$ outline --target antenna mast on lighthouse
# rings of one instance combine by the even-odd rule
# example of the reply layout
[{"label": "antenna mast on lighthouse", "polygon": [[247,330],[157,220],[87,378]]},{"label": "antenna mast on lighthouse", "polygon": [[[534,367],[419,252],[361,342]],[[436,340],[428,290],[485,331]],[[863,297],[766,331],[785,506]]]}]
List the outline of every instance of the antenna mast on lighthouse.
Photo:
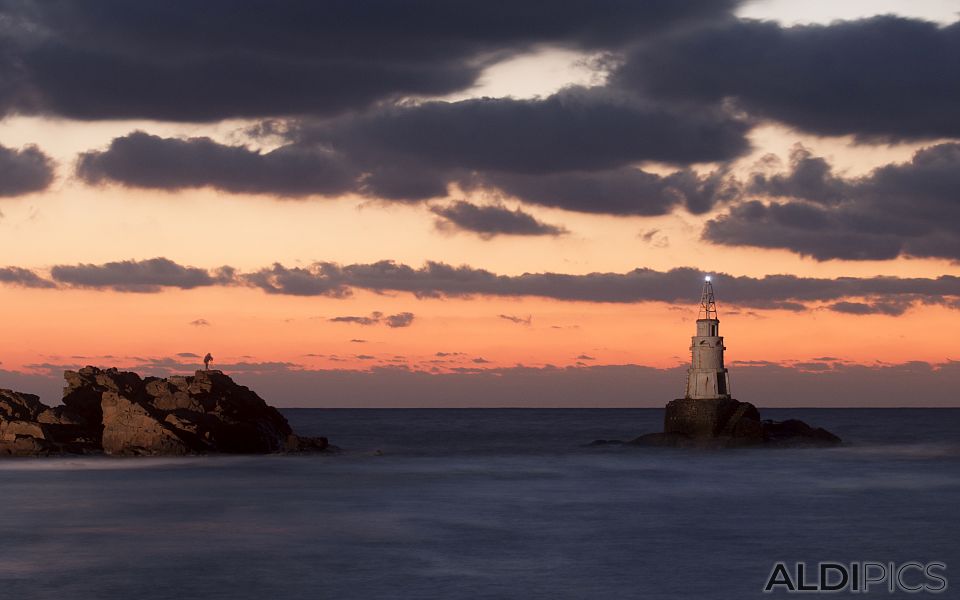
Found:
[{"label": "antenna mast on lighthouse", "polygon": [[705,276],[698,316],[698,320],[707,319],[718,319],[717,309],[715,301],[713,289],[710,276]]}]

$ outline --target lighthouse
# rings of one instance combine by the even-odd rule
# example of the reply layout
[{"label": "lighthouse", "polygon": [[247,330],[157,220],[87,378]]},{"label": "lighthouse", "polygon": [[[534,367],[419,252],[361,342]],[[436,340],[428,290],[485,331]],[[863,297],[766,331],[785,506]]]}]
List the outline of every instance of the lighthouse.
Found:
[{"label": "lighthouse", "polygon": [[730,398],[729,371],[725,368],[723,355],[725,348],[723,344],[723,337],[719,336],[719,322],[712,283],[710,276],[705,276],[696,326],[696,335],[692,337],[691,348],[691,364],[688,370],[685,398],[695,400],[710,400]]},{"label": "lighthouse", "polygon": [[827,431],[792,419],[784,422],[761,421],[759,410],[751,403],[739,401],[731,397],[728,371],[725,367],[723,338],[719,334],[719,321],[711,277],[705,276],[696,325],[696,333],[691,340],[691,364],[687,371],[685,397],[672,400],[665,406],[663,432],[644,434],[629,443],[648,446],[719,448],[767,445],[790,446],[829,446],[839,444],[841,439]]}]

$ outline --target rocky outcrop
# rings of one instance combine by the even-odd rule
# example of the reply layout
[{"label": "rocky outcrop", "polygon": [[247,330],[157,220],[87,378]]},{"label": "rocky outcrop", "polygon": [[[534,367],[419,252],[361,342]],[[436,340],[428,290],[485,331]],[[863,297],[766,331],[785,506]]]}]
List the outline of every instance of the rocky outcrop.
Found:
[{"label": "rocky outcrop", "polygon": [[768,444],[788,447],[801,446],[832,446],[842,443],[841,438],[822,428],[811,426],[800,420],[792,419],[780,422],[769,420],[762,421],[765,440]]},{"label": "rocky outcrop", "polygon": [[686,399],[672,400],[666,407],[663,432],[646,434],[628,442],[633,445],[646,446],[707,448],[720,448],[762,446],[797,447],[802,446],[813,446],[820,447],[841,444],[840,438],[821,428],[814,428],[801,421],[791,420],[780,422],[761,420],[759,410],[752,404],[731,399]]},{"label": "rocky outcrop", "polygon": [[247,387],[241,386],[220,371],[198,371],[192,376],[175,376],[164,379],[152,377],[142,378],[136,373],[86,367],[78,371],[66,371],[63,405],[53,408],[43,405],[36,396],[0,389],[0,455],[46,455],[102,452],[113,455],[177,455],[219,453],[261,453],[324,451],[331,449],[325,438],[308,438],[297,436],[282,415]]},{"label": "rocky outcrop", "polygon": [[32,455],[49,455],[65,453],[85,453],[96,450],[95,443],[92,437],[94,433],[83,418],[69,413],[63,406],[51,408],[41,403],[35,395],[0,389],[0,456],[7,455],[27,456]]}]

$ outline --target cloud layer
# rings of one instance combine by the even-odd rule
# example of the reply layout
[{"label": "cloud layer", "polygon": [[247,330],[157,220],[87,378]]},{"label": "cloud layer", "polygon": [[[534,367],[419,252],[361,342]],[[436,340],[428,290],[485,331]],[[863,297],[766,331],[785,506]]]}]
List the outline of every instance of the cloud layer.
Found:
[{"label": "cloud layer", "polygon": [[934,139],[960,136],[960,114],[954,109],[960,102],[960,81],[955,75],[960,69],[960,24],[941,27],[934,23],[890,16],[860,20],[784,28],[772,22],[726,20],[707,27],[687,29],[641,45],[613,78],[620,86],[683,102],[711,104],[731,98],[752,115],[786,123],[815,134],[830,135],[850,134],[864,138],[899,139]]},{"label": "cloud layer", "polygon": [[678,165],[725,160],[739,156],[750,148],[745,137],[749,125],[722,110],[684,111],[634,95],[600,88],[570,87],[544,98],[526,100],[507,98],[482,98],[451,102],[428,102],[412,106],[388,107],[357,116],[316,123],[304,122],[289,132],[298,143],[329,143],[375,166],[379,160],[405,157],[438,168],[521,173],[550,173],[578,170],[590,171],[620,167],[648,159]]},{"label": "cloud layer", "polygon": [[202,5],[186,0],[92,0],[81,5],[58,1],[3,0],[0,4],[0,22],[6,35],[0,50],[0,111],[53,114],[78,119],[142,118],[177,121],[213,121],[236,117],[333,114],[408,95],[441,95],[471,87],[485,64],[543,44],[590,49],[615,48],[650,33],[727,14],[737,4],[732,0],[712,0],[623,2],[618,0],[576,0],[547,7],[530,1],[419,0],[398,3],[388,0],[350,1],[205,0]]},{"label": "cloud layer", "polygon": [[[422,298],[489,296],[508,297],[539,297],[565,301],[620,303],[651,302],[688,303],[698,289],[704,272],[687,267],[662,271],[640,268],[624,273],[594,273],[579,275],[552,273],[527,273],[520,275],[499,275],[483,269],[430,262],[418,268],[390,261],[342,265],[326,262],[304,267],[286,267],[279,263],[254,272],[239,272],[229,266],[213,270],[184,266],[163,258],[144,260],[51,267],[49,280],[32,271],[10,267],[0,272],[10,274],[0,281],[24,285],[24,281],[33,282],[31,287],[74,287],[155,294],[165,288],[189,289],[204,286],[242,286],[258,288],[269,294],[345,298],[355,290],[382,292],[406,292]],[[713,273],[713,280],[726,305],[799,311],[819,303],[831,303],[829,309],[850,314],[880,313],[894,315],[917,303],[937,304],[960,309],[960,277],[945,275],[935,278],[872,277],[868,278],[845,277],[832,279],[776,275],[753,277]],[[386,318],[389,326],[402,326],[414,320],[412,314],[403,313]],[[370,317],[339,317],[335,319],[354,322],[358,319],[378,320],[383,316],[376,313]],[[864,299],[861,306],[849,304],[851,299]]]},{"label": "cloud layer", "polygon": [[292,197],[308,195],[335,195],[355,191],[360,173],[335,154],[317,147],[308,149],[285,147],[264,153],[243,147],[219,144],[208,138],[177,139],[160,137],[137,131],[123,137],[115,138],[105,151],[92,151],[80,154],[75,173],[88,183],[118,182],[128,186],[174,191],[186,188],[210,187],[233,193],[250,193]]},{"label": "cloud layer", "polygon": [[683,167],[674,175],[658,176],[630,166],[648,160],[685,166],[694,163],[731,160],[749,151],[747,122],[718,109],[683,112],[630,95],[593,88],[570,88],[541,100],[477,99],[454,102],[428,102],[413,106],[392,106],[335,119],[286,123],[277,130],[289,142],[268,153],[218,143],[206,138],[161,138],[138,131],[113,140],[107,148],[81,154],[76,171],[79,178],[94,184],[109,182],[131,187],[173,190],[210,187],[234,193],[258,193],[289,197],[355,194],[406,202],[447,196],[449,185],[497,190],[527,202],[583,212],[634,215],[660,215],[680,205],[699,214],[726,198],[720,175],[701,177]]},{"label": "cloud layer", "polygon": [[943,143],[919,150],[909,162],[884,166],[861,178],[847,179],[836,175],[824,159],[813,156],[801,148],[794,152],[790,171],[786,174],[754,177],[749,192],[779,199],[773,202],[749,201],[736,205],[728,212],[709,222],[704,231],[705,240],[723,244],[786,249],[821,260],[834,259],[890,259],[902,255],[960,260],[960,205],[957,194],[960,189],[960,143]]},{"label": "cloud layer", "polygon": [[[409,327],[413,322],[415,318],[414,314],[410,312],[402,312],[397,314],[385,316],[382,312],[376,311],[367,316],[356,316],[352,315],[331,317],[327,321],[338,323],[349,323],[364,326],[368,326],[377,325],[382,323],[391,328],[400,328]],[[362,343],[365,341],[355,339],[351,342]]]},{"label": "cloud layer", "polygon": [[[407,7],[408,31],[369,21],[374,14],[392,14],[386,3],[360,11],[340,5],[290,4],[265,12],[266,23],[289,28],[284,37],[272,30],[245,46],[240,60],[253,69],[245,85],[256,85],[260,60],[285,62],[298,49],[306,62],[291,69],[328,68],[334,55],[363,82],[366,67],[437,70],[459,63],[472,82],[484,56],[502,58],[539,42],[625,52],[606,86],[568,88],[540,99],[476,98],[458,101],[394,102],[405,86],[386,76],[383,90],[354,88],[332,79],[350,97],[340,109],[306,91],[286,100],[284,78],[293,73],[275,66],[270,95],[278,105],[271,113],[262,97],[225,88],[234,98],[219,117],[189,113],[204,107],[197,99],[161,118],[212,119],[239,114],[265,117],[259,132],[279,136],[284,143],[268,153],[203,138],[171,139],[135,132],[81,156],[76,173],[87,182],[173,190],[198,187],[289,197],[353,194],[404,202],[447,197],[452,186],[510,196],[526,203],[588,213],[647,216],[664,215],[681,207],[697,215],[728,205],[729,212],[708,224],[704,238],[722,244],[785,248],[820,259],[887,259],[902,255],[956,259],[960,255],[954,210],[956,147],[948,143],[927,148],[908,165],[888,165],[864,180],[848,181],[834,175],[825,160],[809,156],[796,161],[790,174],[755,179],[743,186],[728,174],[728,163],[750,151],[747,134],[759,121],[774,120],[820,135],[853,135],[863,140],[936,139],[960,135],[956,106],[960,100],[960,24],[948,26],[892,16],[794,27],[730,17],[734,2],[640,3],[630,6],[612,0],[606,8],[576,1],[542,14],[523,4],[511,7],[512,23],[491,23],[501,6],[463,4],[457,11],[426,0]],[[154,3],[133,8],[103,0],[102,10],[81,13],[57,3],[8,12],[48,33],[58,32],[63,48],[79,41],[78,33],[105,35],[85,42],[109,56],[114,44],[132,44],[131,58],[157,83],[165,79],[154,70],[167,54],[146,61],[139,51],[174,49],[174,38],[164,28],[176,15],[188,32],[211,24],[179,2],[161,11]],[[447,225],[489,236],[505,233],[554,236],[561,228],[536,222],[528,215],[459,203],[433,209]],[[176,58],[190,68],[241,46],[236,35],[252,26],[252,5],[232,12],[233,30],[214,28],[208,36],[178,45]],[[48,35],[26,34],[12,46],[16,52],[59,55]],[[319,17],[341,18],[330,39],[307,39],[301,25]],[[637,166],[650,161],[675,166],[673,173],[649,172]],[[460,17],[492,24],[481,33],[465,26]],[[132,37],[146,18],[158,21],[136,41]],[[711,174],[689,168],[705,162],[720,165]],[[759,203],[751,196],[790,198],[791,202]],[[156,110],[128,98],[129,110]],[[151,98],[157,105],[173,101],[155,93]]]},{"label": "cloud layer", "polygon": [[182,266],[166,258],[155,258],[141,261],[123,261],[100,264],[57,265],[51,268],[50,275],[55,282],[75,287],[144,293],[157,292],[164,288],[175,288],[186,289],[230,283],[234,275],[234,270],[228,266],[215,271]]},{"label": "cloud layer", "polygon": [[[546,10],[538,3],[416,0],[401,7],[387,0],[372,0],[360,7],[348,2],[228,2],[92,0],[81,7],[61,1],[0,0],[0,112],[86,119],[142,118],[215,122],[238,116],[262,119],[251,131],[270,139],[271,151],[204,138],[164,138],[137,130],[79,156],[75,172],[83,182],[175,191],[208,187],[231,193],[296,198],[353,194],[401,203],[447,198],[430,206],[441,228],[469,231],[488,238],[500,235],[557,236],[567,232],[562,225],[540,222],[525,210],[504,208],[498,198],[577,212],[623,216],[658,216],[682,209],[697,215],[723,210],[707,222],[702,239],[729,246],[784,249],[820,260],[885,260],[903,256],[960,261],[959,144],[948,139],[960,137],[960,22],[948,26],[893,16],[794,27],[733,17],[737,0],[568,1]],[[799,149],[786,173],[756,175],[744,182],[731,175],[732,162],[750,152],[750,130],[764,121],[776,121],[815,135],[852,135],[860,141],[932,140],[907,163],[886,165],[859,179],[838,175],[827,160]],[[611,80],[593,87],[573,86],[543,97],[436,100],[441,95],[469,89],[486,66],[546,46],[605,52]],[[302,268],[272,267],[234,278],[234,273],[180,272],[178,287],[240,282],[273,293],[338,296],[362,286],[327,264]],[[53,282],[147,292],[163,287],[178,264],[55,266]],[[0,146],[0,197],[45,190],[53,179],[52,160],[34,146],[16,150]],[[841,312],[895,312],[903,306],[866,299],[858,305],[836,304]],[[483,205],[448,198],[456,190],[492,197]],[[45,281],[10,271],[5,281],[41,287]]]}]

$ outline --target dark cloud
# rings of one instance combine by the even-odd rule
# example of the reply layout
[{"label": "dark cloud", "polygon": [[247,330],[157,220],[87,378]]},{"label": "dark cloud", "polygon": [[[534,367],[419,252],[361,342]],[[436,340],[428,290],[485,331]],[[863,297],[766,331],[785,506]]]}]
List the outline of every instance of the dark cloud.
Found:
[{"label": "dark cloud", "polygon": [[532,316],[522,317],[511,315],[501,314],[497,316],[501,319],[509,321],[515,324],[522,325],[531,325],[532,321]]},{"label": "dark cloud", "polygon": [[[796,145],[790,154],[790,170],[786,173],[769,174],[753,173],[745,192],[767,196],[804,198],[825,205],[835,205],[847,198],[851,192],[851,183],[834,174],[832,167],[826,159],[815,156],[807,149],[800,145]],[[767,159],[775,159],[775,156],[768,156]]]},{"label": "dark cloud", "polygon": [[350,342],[353,343],[367,343],[367,340],[361,339],[351,339]]},{"label": "dark cloud", "polygon": [[[564,301],[626,303],[643,302],[688,303],[696,297],[705,272],[691,268],[677,268],[666,271],[640,268],[624,273],[590,273],[586,274],[526,273],[519,275],[499,275],[483,269],[430,262],[418,268],[391,261],[353,264],[319,263],[306,267],[287,268],[280,264],[253,273],[238,273],[228,267],[213,271],[181,266],[165,258],[148,261],[53,267],[54,279],[60,283],[100,289],[142,292],[154,292],[165,287],[191,288],[206,285],[242,285],[259,288],[268,293],[305,296],[325,296],[348,297],[355,288],[380,293],[407,292],[421,298],[488,296],[513,297],[541,297]],[[911,305],[919,302],[960,308],[960,276],[946,275],[934,278],[870,277],[813,278],[790,275],[769,275],[762,277],[737,276],[711,272],[722,305],[785,310],[804,310],[811,304],[844,301],[864,301],[876,306],[905,302]],[[151,265],[161,265],[163,269],[152,269]],[[526,318],[512,317],[523,323]],[[393,317],[405,318],[403,312]]]},{"label": "dark cloud", "polygon": [[498,189],[527,203],[536,204],[578,212],[623,215],[656,216],[666,214],[681,206],[696,214],[708,211],[718,203],[734,199],[739,192],[736,182],[721,170],[702,177],[687,169],[663,176],[630,167],[590,172],[580,171],[539,175],[497,173],[474,176],[467,186],[484,187]]},{"label": "dark cloud", "polygon": [[306,296],[327,296],[337,298],[348,297],[351,293],[349,288],[341,282],[336,281],[338,274],[336,265],[325,263],[317,264],[308,269],[296,267],[290,269],[278,263],[270,268],[247,274],[242,276],[243,281],[270,294],[276,294]]},{"label": "dark cloud", "polygon": [[335,322],[356,324],[364,326],[379,324],[383,315],[381,312],[374,312],[367,316],[339,316],[328,319],[331,322]]},{"label": "dark cloud", "polygon": [[[54,163],[50,158],[35,146],[27,146],[18,150],[0,146],[0,196],[10,197],[23,195],[44,190],[50,185],[54,178]],[[0,85],[3,81],[2,73],[0,74]]]},{"label": "dark cloud", "polygon": [[487,63],[544,44],[593,49],[616,48],[646,34],[728,14],[735,0],[646,1],[578,0],[548,6],[528,1],[419,0],[397,3],[389,0],[349,1],[206,0],[201,4],[184,0],[93,0],[82,5],[60,1],[6,0],[0,3],[0,17],[13,34],[5,38],[0,56],[0,101],[7,112],[56,114],[79,119],[142,118],[185,121],[215,121],[223,118],[336,113],[407,95],[440,95],[470,87]]},{"label": "dark cloud", "polygon": [[[402,312],[397,314],[385,316],[382,312],[376,311],[367,316],[340,316],[327,319],[331,322],[336,322],[357,324],[363,326],[370,326],[382,323],[391,328],[401,328],[410,326],[415,318],[415,314],[408,312]],[[353,342],[365,342],[365,340],[350,340]]]},{"label": "dark cloud", "polygon": [[197,319],[187,323],[192,326],[199,327],[206,327],[211,325],[211,323],[205,319]]},{"label": "dark cloud", "polygon": [[[310,285],[321,291],[333,288],[349,291],[354,288],[380,292],[410,292],[419,297],[459,297],[482,295],[513,297],[534,296],[573,301],[602,302],[688,302],[703,276],[702,270],[679,268],[666,271],[638,269],[625,273],[594,273],[579,275],[548,273],[527,273],[515,276],[498,275],[486,270],[434,262],[415,268],[390,261],[369,264],[338,265],[331,263],[320,263],[308,268],[299,268],[295,286],[289,293],[299,295],[312,279],[317,280]],[[890,277],[826,279],[772,274],[761,278],[713,273],[713,280],[725,304],[769,309],[804,310],[807,303],[834,301],[847,298],[894,298],[950,304],[960,295],[960,277],[946,275],[936,278],[902,278]],[[261,276],[256,273],[239,277],[256,288]],[[276,264],[269,272],[281,282],[285,268]],[[288,293],[282,286],[271,286],[266,289],[271,293]]]},{"label": "dark cloud", "polygon": [[640,46],[613,78],[615,84],[683,102],[702,103],[709,106],[730,97],[752,115],[776,120],[822,135],[852,134],[865,138],[932,139],[960,136],[960,80],[954,75],[960,71],[960,22],[944,28],[934,23],[889,16],[853,21],[839,21],[826,25],[807,25],[784,28],[772,22],[722,20],[708,27],[687,29]]},{"label": "dark cloud", "polygon": [[582,354],[576,357],[579,360],[591,361],[595,360],[595,357],[586,354]]},{"label": "dark cloud", "polygon": [[870,303],[842,301],[831,304],[827,307],[832,311],[846,314],[861,315],[872,315],[876,314],[892,316],[898,316],[902,314],[911,307],[912,303],[908,301],[883,301]]},{"label": "dark cloud", "polygon": [[745,135],[750,125],[720,109],[682,111],[628,94],[610,92],[605,88],[570,87],[547,97],[534,99],[482,98],[451,102],[428,102],[412,106],[393,106],[352,117],[317,123],[304,123],[288,134],[299,143],[327,143],[364,162],[374,172],[378,166],[412,161],[437,169],[539,174],[579,170],[592,171],[615,168],[647,160],[684,165],[733,159],[750,150]]},{"label": "dark cloud", "polygon": [[155,258],[150,260],[111,262],[101,265],[87,264],[54,266],[51,270],[51,276],[56,282],[77,287],[108,289],[124,292],[157,292],[166,287],[186,289],[231,283],[234,274],[232,268],[224,267],[214,272],[199,268],[182,266],[166,258]]},{"label": "dark cloud", "polygon": [[484,238],[490,238],[497,235],[550,236],[562,235],[568,232],[565,228],[541,222],[531,215],[519,209],[511,210],[501,205],[478,206],[465,201],[458,201],[445,206],[436,206],[430,209],[439,216],[438,227],[445,229],[457,229],[477,233]]},{"label": "dark cloud", "polygon": [[77,175],[89,183],[113,182],[133,187],[173,190],[188,188],[210,187],[233,193],[251,193],[295,197],[310,195],[337,195],[354,190],[360,174],[333,152],[317,146],[306,148],[285,146],[265,154],[245,147],[219,144],[208,138],[175,139],[158,137],[138,131],[113,140],[107,150],[86,152],[80,155],[76,169]]},{"label": "dark cloud", "polygon": [[651,229],[641,232],[638,237],[646,243],[657,248],[667,248],[670,244],[669,237],[658,228]]},{"label": "dark cloud", "polygon": [[17,267],[4,267],[0,269],[0,283],[4,283],[31,288],[55,288],[57,284],[40,276],[31,270]]},{"label": "dark cloud", "polygon": [[182,353],[178,353],[174,356],[181,358],[200,358],[200,356],[194,353],[188,352],[180,352]]},{"label": "dark cloud", "polygon": [[[281,196],[336,195],[351,192],[392,201],[414,201],[447,196],[450,184],[503,191],[526,202],[592,213],[662,215],[679,205],[700,214],[729,195],[722,171],[702,178],[686,168],[664,177],[630,168],[633,163],[646,160],[682,164],[733,159],[749,149],[746,123],[717,109],[682,112],[624,94],[614,94],[602,89],[570,88],[546,98],[527,100],[489,98],[385,107],[360,114],[322,121],[313,120],[259,128],[278,131],[289,142],[268,153],[222,144],[206,138],[180,139],[162,138],[138,132],[114,139],[107,150],[83,153],[77,164],[77,176],[91,183],[112,182],[128,186],[167,189],[207,186],[234,193],[261,193]],[[561,229],[518,216],[456,204],[439,210],[448,221],[492,235],[501,230],[553,234]]]},{"label": "dark cloud", "polygon": [[391,328],[402,328],[410,326],[414,322],[415,315],[410,312],[404,312],[388,316],[383,320],[387,326]]},{"label": "dark cloud", "polygon": [[835,175],[829,164],[801,149],[794,154],[790,171],[786,174],[755,176],[750,185],[752,192],[782,199],[772,202],[748,201],[733,207],[730,211],[707,223],[703,235],[709,241],[724,244],[786,249],[821,260],[835,259],[862,260],[891,259],[902,255],[960,260],[960,208],[956,193],[960,188],[960,143],[944,143],[918,150],[909,162],[882,166],[864,177],[847,179]]}]

